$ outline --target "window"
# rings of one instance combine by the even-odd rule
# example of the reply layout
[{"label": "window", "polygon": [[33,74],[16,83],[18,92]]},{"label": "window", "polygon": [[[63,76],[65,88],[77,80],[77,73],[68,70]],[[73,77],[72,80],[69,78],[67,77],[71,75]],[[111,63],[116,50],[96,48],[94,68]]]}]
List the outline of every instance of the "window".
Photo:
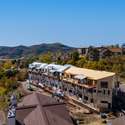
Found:
[{"label": "window", "polygon": [[79,97],[82,98],[82,94],[78,94]]},{"label": "window", "polygon": [[78,89],[81,90],[82,90],[82,86],[79,86]]},{"label": "window", "polygon": [[108,82],[106,81],[101,81],[101,88],[108,88]]},{"label": "window", "polygon": [[90,93],[93,93],[93,89],[88,89],[89,94]]},{"label": "window", "polygon": [[106,101],[101,101],[101,103],[109,103]]},{"label": "window", "polygon": [[108,95],[110,95],[110,90],[108,90]]},{"label": "window", "polygon": [[86,97],[85,95],[84,98],[87,102],[88,99],[87,95]]},{"label": "window", "polygon": [[96,89],[94,89],[93,92],[96,93]]},{"label": "window", "polygon": [[91,103],[93,103],[94,102],[92,97],[91,99]]},{"label": "window", "polygon": [[74,75],[70,75],[70,78],[74,78]]},{"label": "window", "polygon": [[101,93],[103,91],[99,90],[98,89],[98,93]]},{"label": "window", "polygon": [[108,107],[110,110],[111,106],[111,103],[108,103]]},{"label": "window", "polygon": [[65,91],[67,91],[67,88],[64,88]]},{"label": "window", "polygon": [[103,90],[103,94],[105,95],[105,90]]}]

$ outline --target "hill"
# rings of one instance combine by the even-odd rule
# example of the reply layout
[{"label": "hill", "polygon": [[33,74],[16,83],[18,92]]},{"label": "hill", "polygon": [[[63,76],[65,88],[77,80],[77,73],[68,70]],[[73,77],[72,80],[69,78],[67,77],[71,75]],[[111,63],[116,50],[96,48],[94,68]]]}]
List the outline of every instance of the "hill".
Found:
[{"label": "hill", "polygon": [[23,57],[31,55],[37,55],[48,52],[48,51],[51,52],[55,52],[59,51],[64,52],[68,52],[74,50],[74,48],[64,45],[60,43],[57,43],[47,44],[44,43],[39,45],[25,46],[20,46],[12,47],[0,46],[0,58],[16,58]]}]

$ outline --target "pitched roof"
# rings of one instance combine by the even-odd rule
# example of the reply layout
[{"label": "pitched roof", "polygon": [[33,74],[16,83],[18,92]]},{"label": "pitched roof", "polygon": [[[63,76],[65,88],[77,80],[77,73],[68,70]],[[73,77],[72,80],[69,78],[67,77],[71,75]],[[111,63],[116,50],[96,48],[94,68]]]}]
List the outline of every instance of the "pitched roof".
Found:
[{"label": "pitched roof", "polygon": [[88,69],[84,68],[80,68],[73,66],[70,67],[70,68],[65,71],[65,73],[75,75],[79,75],[77,74],[83,75],[91,79],[96,80],[102,79],[108,77],[113,76],[116,74],[112,72],[101,71]]},{"label": "pitched roof", "polygon": [[110,48],[108,49],[112,52],[120,52],[121,53],[122,52],[122,48]]},{"label": "pitched roof", "polygon": [[28,125],[73,125],[73,124],[68,112],[64,103],[60,103],[58,102],[54,99],[50,97],[43,95],[39,93],[33,93],[33,94],[26,96],[23,100],[19,107],[17,108],[16,113],[16,118],[18,122],[18,123]]}]

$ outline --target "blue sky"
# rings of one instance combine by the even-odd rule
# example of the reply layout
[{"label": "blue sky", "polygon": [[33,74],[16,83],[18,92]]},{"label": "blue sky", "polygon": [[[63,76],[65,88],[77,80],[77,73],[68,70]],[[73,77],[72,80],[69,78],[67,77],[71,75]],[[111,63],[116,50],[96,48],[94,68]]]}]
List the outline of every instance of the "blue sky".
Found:
[{"label": "blue sky", "polygon": [[27,45],[38,44],[44,42],[44,43],[55,42],[60,42],[68,45],[81,47],[80,46],[96,45],[100,45],[120,43],[125,43],[125,0],[0,0],[0,46],[6,45],[10,46],[21,45]]}]

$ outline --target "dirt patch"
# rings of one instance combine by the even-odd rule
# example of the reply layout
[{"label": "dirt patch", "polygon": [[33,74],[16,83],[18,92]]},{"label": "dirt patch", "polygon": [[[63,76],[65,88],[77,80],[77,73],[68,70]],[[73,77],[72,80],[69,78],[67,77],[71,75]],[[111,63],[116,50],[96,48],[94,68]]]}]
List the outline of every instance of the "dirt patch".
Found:
[{"label": "dirt patch", "polygon": [[103,123],[104,119],[103,121],[98,114],[92,114],[94,113],[90,114],[92,113],[88,114],[80,113],[76,113],[71,116],[75,117],[73,118],[77,120],[79,125],[105,125],[107,124]]}]

